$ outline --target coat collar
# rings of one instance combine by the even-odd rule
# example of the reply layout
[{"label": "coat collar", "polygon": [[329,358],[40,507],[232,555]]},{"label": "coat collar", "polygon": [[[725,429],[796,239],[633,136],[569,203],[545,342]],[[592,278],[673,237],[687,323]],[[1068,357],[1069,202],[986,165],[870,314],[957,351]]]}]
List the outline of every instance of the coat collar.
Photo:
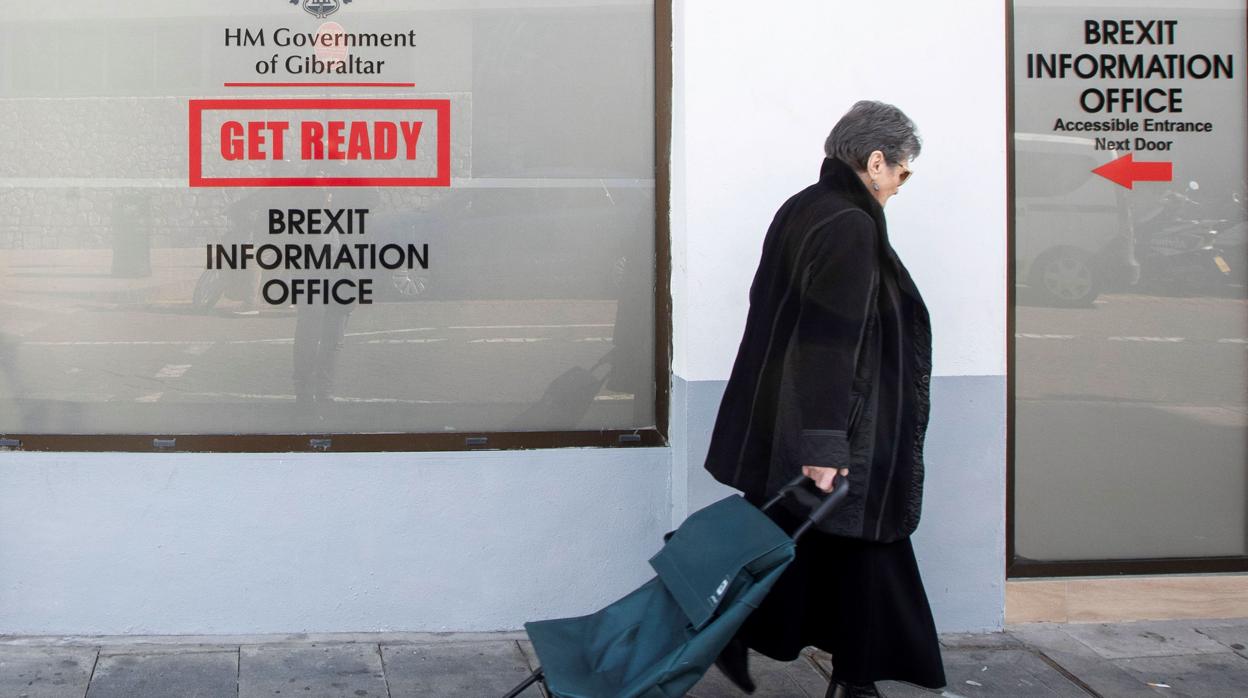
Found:
[{"label": "coat collar", "polygon": [[854,206],[868,213],[875,222],[880,235],[880,241],[884,259],[888,260],[898,272],[903,290],[921,301],[921,296],[905,267],[890,244],[883,208],[866,187],[857,173],[851,166],[837,158],[824,158],[820,173],[819,184],[845,197]]},{"label": "coat collar", "polygon": [[819,180],[821,184],[841,194],[857,207],[862,209],[874,219],[882,231],[885,227],[884,212],[877,200],[870,193],[855,170],[848,164],[837,158],[825,158],[821,167]]},{"label": "coat collar", "polygon": [[891,252],[891,248],[888,244],[887,228],[883,208],[868,190],[855,170],[848,164],[837,158],[824,158],[820,173],[820,184],[840,194],[856,207],[868,213],[875,222],[887,249]]}]

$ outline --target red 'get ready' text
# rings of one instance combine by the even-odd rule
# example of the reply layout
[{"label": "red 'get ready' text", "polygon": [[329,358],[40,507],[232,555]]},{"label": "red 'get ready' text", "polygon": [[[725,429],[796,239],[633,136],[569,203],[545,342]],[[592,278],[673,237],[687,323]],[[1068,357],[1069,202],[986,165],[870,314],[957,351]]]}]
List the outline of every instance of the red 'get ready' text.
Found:
[{"label": "red 'get ready' text", "polygon": [[189,184],[193,187],[405,186],[444,187],[451,185],[450,99],[243,99],[237,100],[189,100]]},{"label": "red 'get ready' text", "polygon": [[[409,160],[416,160],[418,143],[423,123],[419,121],[331,121],[301,121],[297,127],[300,159],[305,161],[320,160],[392,160],[399,157]],[[220,149],[223,160],[281,160],[285,158],[287,133],[292,129],[289,121],[229,121],[223,122],[220,131]]]}]

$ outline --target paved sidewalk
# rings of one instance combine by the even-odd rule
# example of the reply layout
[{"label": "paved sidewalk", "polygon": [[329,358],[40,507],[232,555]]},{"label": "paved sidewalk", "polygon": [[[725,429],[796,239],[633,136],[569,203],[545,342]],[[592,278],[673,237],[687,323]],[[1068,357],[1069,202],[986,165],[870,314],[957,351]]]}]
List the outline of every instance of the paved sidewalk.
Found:
[{"label": "paved sidewalk", "polygon": [[[528,675],[536,661],[523,633],[461,634],[392,633],[239,637],[179,637],[29,638],[0,636],[0,698],[240,698],[489,697],[500,696]],[[1248,619],[1105,624],[1039,624],[1010,627],[1004,634],[942,636],[949,684],[943,696],[979,696],[1161,696],[1239,697],[1248,695]],[[826,654],[813,653],[787,665],[756,656],[752,664],[760,698],[822,698],[831,666]],[[701,698],[728,698],[740,695],[713,669],[690,695]],[[886,698],[910,698],[943,694],[894,683],[879,686]],[[538,698],[536,686],[525,695]]]}]

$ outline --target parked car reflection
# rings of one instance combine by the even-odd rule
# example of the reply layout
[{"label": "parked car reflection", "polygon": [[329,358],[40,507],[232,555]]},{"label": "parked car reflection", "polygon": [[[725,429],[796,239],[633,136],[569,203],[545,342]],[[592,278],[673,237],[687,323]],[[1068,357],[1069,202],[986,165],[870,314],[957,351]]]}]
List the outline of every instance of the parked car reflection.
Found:
[{"label": "parked car reflection", "polygon": [[1134,234],[1129,200],[1122,189],[1092,174],[1093,169],[1119,156],[1115,150],[1097,151],[1093,139],[1026,133],[1015,134],[1016,233],[1015,238],[1016,280],[1030,289],[1033,302],[1064,307],[1088,307],[1103,290],[1131,285],[1139,278],[1138,264],[1134,255]]},{"label": "parked car reflection", "polygon": [[[654,236],[643,231],[653,229],[653,190],[646,187],[477,187],[453,190],[440,199],[411,211],[376,213],[369,222],[369,235],[373,244],[402,243],[429,246],[429,268],[373,273],[378,300],[400,301],[420,299],[457,300],[501,298],[612,299],[619,295],[613,272],[620,259],[635,246],[632,239],[640,236],[648,241]],[[650,274],[635,280],[649,287],[653,282]],[[652,257],[652,244],[647,241],[648,256]]]}]

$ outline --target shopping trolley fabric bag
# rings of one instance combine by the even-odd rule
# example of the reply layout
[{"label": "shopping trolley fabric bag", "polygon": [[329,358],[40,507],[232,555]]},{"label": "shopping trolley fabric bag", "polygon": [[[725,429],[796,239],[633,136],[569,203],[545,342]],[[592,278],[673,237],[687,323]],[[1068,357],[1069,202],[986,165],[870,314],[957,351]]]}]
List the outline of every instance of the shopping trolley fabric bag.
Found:
[{"label": "shopping trolley fabric bag", "polygon": [[758,606],[795,555],[795,542],[762,512],[738,496],[731,496],[694,513],[671,535],[663,548],[649,561],[657,576],[636,590],[594,614],[575,618],[530,622],[525,625],[542,667],[542,677],[552,698],[672,698],[683,695],[697,683],[750,614]]}]

